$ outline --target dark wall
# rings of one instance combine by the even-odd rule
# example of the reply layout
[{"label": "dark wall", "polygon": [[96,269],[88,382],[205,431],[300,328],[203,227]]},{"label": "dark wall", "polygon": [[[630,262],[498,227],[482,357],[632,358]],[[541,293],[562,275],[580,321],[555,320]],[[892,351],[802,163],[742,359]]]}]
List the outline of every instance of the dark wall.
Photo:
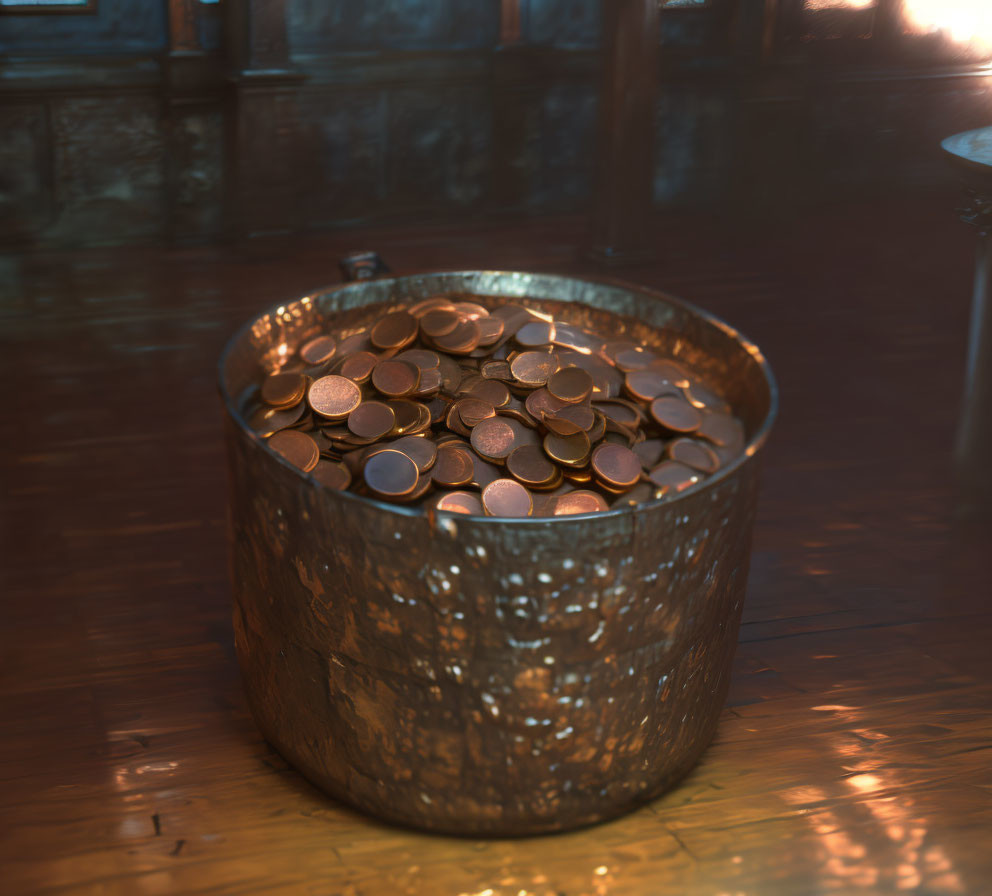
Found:
[{"label": "dark wall", "polygon": [[[437,216],[588,211],[593,195],[601,41],[600,0],[520,0],[520,39],[502,45],[498,3],[461,0],[226,0],[222,8],[192,0],[101,0],[97,15],[0,15],[0,246],[69,245],[162,240],[193,241],[393,219],[414,222]],[[708,8],[661,13],[654,183],[646,186],[660,208],[734,201],[740,208],[866,189],[915,189],[946,177],[935,145],[943,135],[987,123],[991,110],[988,74],[976,68],[895,64],[827,66],[793,45],[769,55],[763,42],[764,0],[712,0]],[[188,27],[169,26],[168,8],[186,10]]]},{"label": "dark wall", "polygon": [[152,52],[164,49],[166,42],[166,6],[156,0],[99,0],[96,13],[44,14],[0,14],[0,54],[35,53],[77,55],[108,53],[116,54]]}]

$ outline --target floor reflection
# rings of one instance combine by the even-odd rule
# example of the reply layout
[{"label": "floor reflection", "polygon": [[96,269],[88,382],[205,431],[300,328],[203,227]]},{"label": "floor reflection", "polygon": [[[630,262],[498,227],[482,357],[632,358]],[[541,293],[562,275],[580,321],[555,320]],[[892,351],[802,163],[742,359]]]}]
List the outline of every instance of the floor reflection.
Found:
[{"label": "floor reflection", "polygon": [[821,872],[824,886],[840,889],[880,887],[933,894],[965,894],[964,883],[941,844],[928,843],[928,820],[908,792],[908,786],[892,768],[880,768],[881,760],[871,752],[875,743],[887,739],[887,734],[858,725],[864,718],[858,707],[832,704],[813,707],[815,711],[835,713],[837,720],[850,727],[830,735],[829,747],[841,760],[846,775],[832,787],[800,786],[782,792],[787,802],[806,811],[806,819],[816,835],[821,854]]}]

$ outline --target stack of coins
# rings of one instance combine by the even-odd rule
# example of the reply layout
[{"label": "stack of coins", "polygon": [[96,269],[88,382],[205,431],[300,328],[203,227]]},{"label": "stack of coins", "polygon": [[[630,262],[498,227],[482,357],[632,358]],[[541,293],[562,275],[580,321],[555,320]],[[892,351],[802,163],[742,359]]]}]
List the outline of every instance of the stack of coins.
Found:
[{"label": "stack of coins", "polygon": [[598,334],[515,303],[486,308],[482,299],[438,296],[385,314],[366,330],[314,333],[287,355],[282,368],[266,377],[244,411],[246,420],[276,453],[325,486],[404,504],[425,503],[439,511],[501,517],[554,516],[596,512],[674,496],[722,468],[745,450],[745,429],[725,400],[682,364],[652,348]]}]

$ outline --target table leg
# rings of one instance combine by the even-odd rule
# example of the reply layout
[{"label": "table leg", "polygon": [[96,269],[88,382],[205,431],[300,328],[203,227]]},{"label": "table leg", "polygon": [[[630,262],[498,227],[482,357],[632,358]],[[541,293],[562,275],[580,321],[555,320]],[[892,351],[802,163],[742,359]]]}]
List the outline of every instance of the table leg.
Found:
[{"label": "table leg", "polygon": [[992,235],[981,233],[979,240],[967,351],[964,397],[958,432],[955,455],[960,484],[960,510],[969,513],[992,511]]}]

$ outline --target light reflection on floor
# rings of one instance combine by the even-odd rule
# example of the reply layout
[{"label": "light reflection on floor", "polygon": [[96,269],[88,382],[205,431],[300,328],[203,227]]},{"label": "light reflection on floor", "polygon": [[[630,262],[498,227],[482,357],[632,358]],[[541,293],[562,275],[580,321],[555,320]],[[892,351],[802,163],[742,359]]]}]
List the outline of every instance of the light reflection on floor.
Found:
[{"label": "light reflection on floor", "polygon": [[[838,720],[851,727],[830,735],[830,748],[842,761],[842,769],[853,773],[841,778],[833,788],[818,786],[798,786],[782,792],[789,804],[804,808],[806,819],[816,835],[821,852],[821,875],[825,875],[824,885],[840,890],[880,886],[908,891],[922,889],[929,894],[963,894],[966,888],[941,844],[927,843],[928,831],[927,821],[895,771],[878,767],[879,760],[870,754],[870,744],[888,738],[884,733],[857,726],[863,715],[857,707],[837,704],[812,707],[815,711],[835,713]],[[851,790],[857,796],[850,800]]]}]

